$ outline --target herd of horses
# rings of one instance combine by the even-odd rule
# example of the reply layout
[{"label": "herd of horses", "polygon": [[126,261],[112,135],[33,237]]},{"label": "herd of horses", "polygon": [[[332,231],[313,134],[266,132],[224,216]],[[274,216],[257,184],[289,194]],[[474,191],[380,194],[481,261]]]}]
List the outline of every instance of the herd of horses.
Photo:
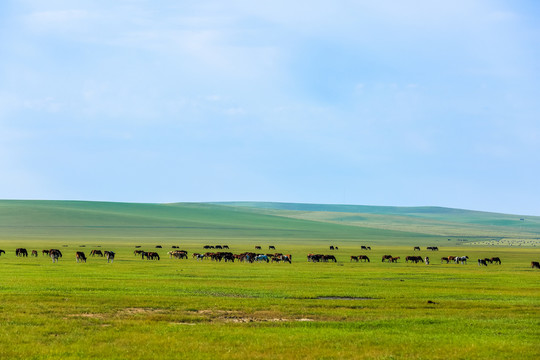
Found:
[{"label": "herd of horses", "polygon": [[[64,256],[59,249],[43,249],[42,252],[42,256],[49,256],[53,263],[59,262],[57,261]],[[115,257],[115,252],[111,251],[92,250],[90,254],[92,256],[97,256],[106,257],[108,262],[113,262]],[[75,255],[77,262],[86,262],[87,259],[85,253],[81,251],[77,251]],[[17,248],[15,252],[17,257],[28,257],[28,253],[27,249],[23,248]],[[31,256],[38,257],[38,253],[36,249],[31,251]],[[4,250],[0,250],[0,255],[5,252]]]},{"label": "herd of horses", "polygon": [[[272,253],[261,254],[263,253],[246,252],[239,254],[234,254],[231,252],[208,252],[204,253],[193,253],[192,258],[203,261],[207,259],[219,262],[232,262],[236,261],[253,263],[254,262],[283,262],[292,263],[292,257],[290,254]],[[307,262],[337,262],[337,258],[333,255],[317,254],[307,254]],[[470,257],[466,256],[447,256],[441,258],[441,264],[444,263],[466,264]],[[50,257],[53,263],[57,262],[63,255],[59,249],[43,249],[41,255]],[[115,257],[115,252],[111,251],[92,250],[89,255],[93,257],[97,256],[106,258],[108,262],[113,262]],[[135,250],[134,255],[139,256],[143,259],[150,260],[160,260],[160,255],[156,252],[149,252],[142,250]],[[478,266],[488,266],[488,264],[496,264],[501,265],[502,261],[498,256],[489,258],[477,259]],[[430,257],[415,256],[413,255],[405,257],[405,262],[430,264]],[[185,250],[174,250],[168,252],[169,258],[184,259],[188,259],[188,252]],[[352,255],[349,262],[370,262],[368,255]],[[401,259],[399,256],[383,255],[382,262],[397,263]],[[77,262],[86,262],[87,258],[84,252],[80,251],[76,251],[75,257]],[[28,250],[24,248],[17,248],[15,252],[17,257],[29,257]],[[229,249],[228,245],[214,245],[216,246],[205,245],[203,249]],[[540,262],[532,261],[531,268],[540,269]],[[31,250],[31,256],[37,257],[39,253],[35,250]],[[427,250],[438,251],[438,247],[427,247]],[[362,250],[372,250],[369,246],[362,246]],[[338,246],[329,246],[333,250],[338,250]],[[275,250],[275,246],[270,245],[269,249]],[[0,249],[0,256],[6,252]],[[416,245],[414,251],[421,250]],[[257,250],[262,246],[255,246]],[[178,246],[173,246],[174,249],[178,249]]]}]

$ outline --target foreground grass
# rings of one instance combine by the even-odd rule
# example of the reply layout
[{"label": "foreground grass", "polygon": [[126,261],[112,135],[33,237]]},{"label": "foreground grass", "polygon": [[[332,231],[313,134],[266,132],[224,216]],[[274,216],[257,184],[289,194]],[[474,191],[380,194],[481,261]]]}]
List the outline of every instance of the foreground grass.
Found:
[{"label": "foreground grass", "polygon": [[[420,252],[432,258],[432,265],[399,263],[395,264],[381,263],[380,258],[385,253],[403,257],[413,254],[411,247],[386,247],[370,251],[371,263],[349,263],[350,256],[362,253],[357,246],[348,245],[333,253],[338,257],[338,263],[307,263],[304,256],[311,251],[329,253],[324,247],[292,245],[277,249],[293,255],[293,264],[252,264],[170,259],[164,255],[168,249],[159,250],[163,260],[150,262],[133,256],[133,247],[122,243],[103,245],[103,249],[116,250],[118,255],[113,265],[100,258],[89,258],[87,263],[77,264],[73,256],[76,249],[89,252],[91,248],[65,247],[64,258],[56,265],[47,258],[16,258],[13,253],[17,242],[5,242],[1,245],[8,253],[0,257],[0,338],[5,345],[0,348],[0,358],[21,359],[61,358],[66,359],[145,359],[188,358],[193,359],[238,358],[310,358],[325,359],[398,358],[439,359],[451,357],[461,359],[533,359],[539,356],[540,295],[539,284],[540,271],[529,268],[530,261],[540,259],[538,249],[443,248],[438,252]],[[436,259],[448,255],[468,255],[472,261],[469,265],[441,264]],[[477,267],[475,258],[498,256],[504,261],[501,266]],[[243,242],[230,244],[233,252],[245,251],[252,247]],[[202,250],[200,245],[186,244],[189,253]],[[39,250],[49,244],[35,242],[31,244]]]}]

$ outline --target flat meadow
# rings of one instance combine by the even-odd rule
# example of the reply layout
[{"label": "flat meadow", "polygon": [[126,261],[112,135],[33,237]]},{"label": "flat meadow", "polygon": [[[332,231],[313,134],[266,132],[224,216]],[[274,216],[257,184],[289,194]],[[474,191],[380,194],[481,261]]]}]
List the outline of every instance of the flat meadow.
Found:
[{"label": "flat meadow", "polygon": [[[396,359],[401,358],[424,359],[536,359],[540,354],[540,270],[530,268],[531,261],[540,261],[540,249],[531,247],[460,246],[445,239],[413,237],[409,246],[403,236],[394,241],[355,239],[342,232],[340,238],[327,238],[324,229],[299,235],[275,234],[276,226],[263,227],[261,221],[248,234],[236,226],[220,235],[213,229],[197,230],[184,228],[183,235],[172,236],[170,227],[136,230],[127,226],[96,228],[96,224],[74,228],[50,223],[38,227],[2,224],[0,268],[1,359],[221,359]],[[279,252],[292,255],[292,263],[234,263],[192,259],[191,253],[209,251],[202,248],[206,244],[228,244],[232,253],[251,251],[259,244],[265,254],[271,244]],[[160,253],[161,260],[146,260],[134,255],[135,246]],[[308,253],[333,254],[338,262],[307,262]],[[89,257],[91,249],[116,251],[116,258],[112,264],[102,257]],[[55,264],[40,250],[58,247],[64,256]],[[441,263],[441,256],[469,256],[468,264]],[[167,254],[175,245],[189,252],[189,259],[170,258]],[[476,258],[501,257],[502,265],[477,266]],[[430,256],[430,265],[404,262],[407,255]],[[15,257],[17,247],[38,251],[38,257]],[[371,262],[350,262],[350,255],[368,255]],[[88,258],[86,263],[76,263],[75,251],[84,251]],[[402,257],[397,263],[381,262],[385,254]],[[424,243],[439,245],[439,251],[426,251]],[[278,230],[294,233],[292,225]],[[372,251],[360,249],[363,244],[372,246]],[[417,243],[422,244],[420,252],[412,250]],[[339,245],[339,250],[330,250],[329,245]],[[317,229],[312,223],[307,229]]]}]

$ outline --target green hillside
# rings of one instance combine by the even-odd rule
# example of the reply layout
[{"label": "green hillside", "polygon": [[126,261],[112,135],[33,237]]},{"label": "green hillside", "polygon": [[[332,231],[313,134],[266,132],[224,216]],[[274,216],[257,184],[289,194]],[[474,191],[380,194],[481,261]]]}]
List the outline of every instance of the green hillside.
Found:
[{"label": "green hillside", "polygon": [[149,242],[176,241],[199,243],[207,241],[247,242],[261,239],[278,242],[290,242],[321,241],[333,243],[346,243],[431,244],[460,245],[486,241],[496,244],[505,244],[511,240],[515,244],[533,246],[537,244],[540,231],[540,217],[528,217],[435,207],[392,207],[274,203],[184,203],[162,204],[71,201],[41,201],[1,200],[0,205],[0,240],[84,240]]},{"label": "green hillside", "polygon": [[251,239],[270,239],[278,241],[301,241],[306,239],[327,241],[334,240],[354,241],[364,239],[379,241],[387,239],[404,240],[414,237],[427,237],[423,235],[405,232],[364,228],[304,219],[297,219],[255,212],[249,209],[212,204],[196,203],[156,204],[62,201],[30,201],[4,200],[0,203],[0,239],[42,239],[59,238],[72,239],[76,238],[129,239],[159,240],[164,238],[197,241],[220,239],[244,241]]},{"label": "green hillside", "polygon": [[408,232],[446,238],[458,244],[475,244],[480,241],[490,244],[508,245],[512,244],[530,246],[540,246],[540,217],[476,211],[439,207],[402,207],[350,205],[310,204],[285,203],[250,202],[230,202],[221,204],[237,208],[246,208],[256,212],[293,218],[383,230],[391,230]]}]

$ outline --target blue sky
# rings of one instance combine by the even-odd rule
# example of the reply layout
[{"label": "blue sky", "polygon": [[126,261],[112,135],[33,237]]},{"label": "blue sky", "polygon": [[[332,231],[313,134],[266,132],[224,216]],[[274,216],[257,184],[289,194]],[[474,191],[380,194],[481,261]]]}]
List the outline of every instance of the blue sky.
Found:
[{"label": "blue sky", "polygon": [[274,201],[407,206],[430,205],[540,216],[540,4],[535,1],[456,0],[451,2],[426,0],[332,1],[128,1],[20,0],[0,3],[0,199],[66,199],[146,202],[215,201]]}]

